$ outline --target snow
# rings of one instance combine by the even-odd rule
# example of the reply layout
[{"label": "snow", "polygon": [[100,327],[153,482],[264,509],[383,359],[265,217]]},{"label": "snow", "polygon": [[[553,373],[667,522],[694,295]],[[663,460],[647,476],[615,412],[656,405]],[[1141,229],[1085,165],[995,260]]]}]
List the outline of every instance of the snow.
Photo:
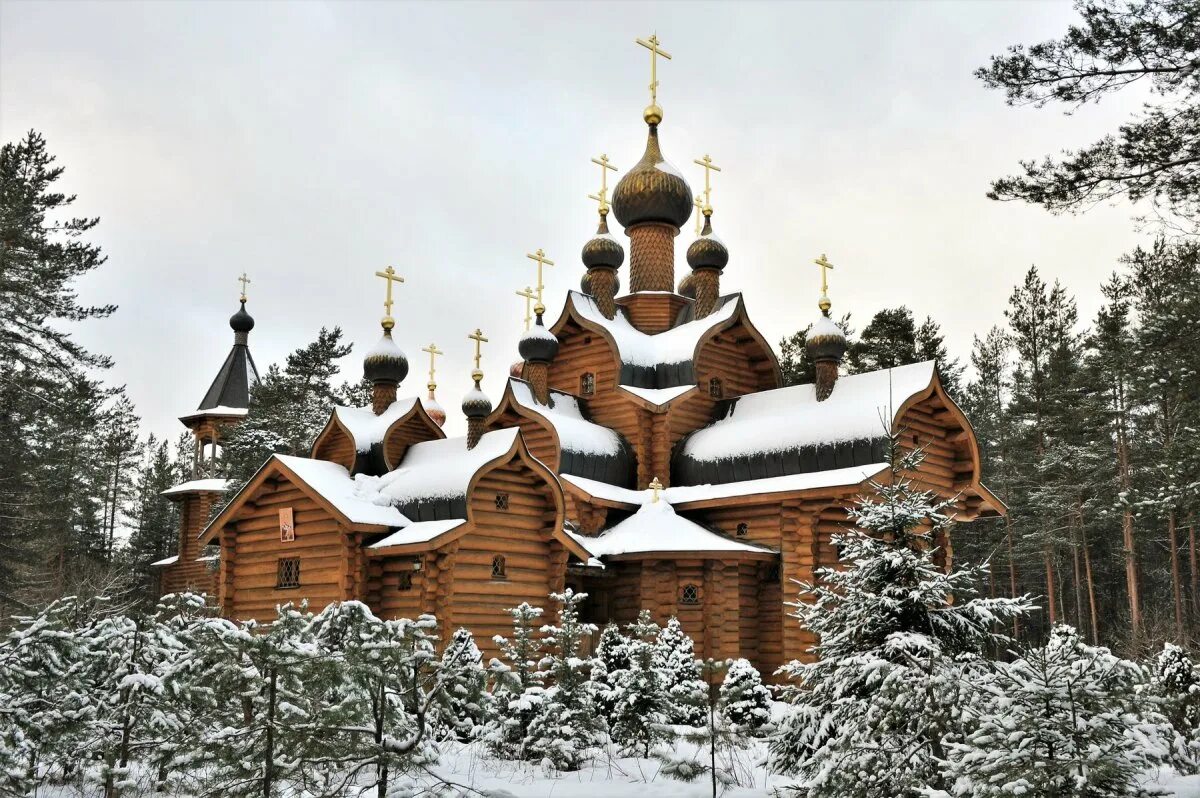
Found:
[{"label": "snow", "polygon": [[824,337],[843,338],[845,337],[844,331],[830,318],[822,314],[818,319],[810,328],[807,334],[808,338]]},{"label": "snow", "polygon": [[573,452],[603,456],[616,456],[620,450],[620,438],[615,431],[587,420],[583,415],[576,397],[556,391],[550,391],[551,405],[544,405],[537,403],[527,382],[510,377],[509,386],[515,401],[523,407],[533,411],[547,420],[557,433],[561,448]]},{"label": "snow", "polygon": [[571,291],[569,298],[577,312],[585,319],[606,329],[615,342],[622,362],[630,365],[651,367],[663,364],[687,362],[692,360],[697,345],[707,332],[727,321],[734,315],[740,303],[737,295],[726,297],[718,310],[702,319],[691,321],[660,333],[651,335],[638,330],[631,324],[623,313],[619,312],[611,320],[604,317],[592,298],[579,292]]},{"label": "snow", "polygon": [[[673,486],[662,491],[661,496],[674,505],[682,505],[693,502],[774,493],[788,492],[858,484],[878,474],[889,466],[885,462],[867,465],[721,484],[708,484],[693,486]],[[633,490],[586,478],[562,473],[560,480],[573,484],[593,497],[637,506],[642,503],[644,491]]]},{"label": "snow", "polygon": [[665,159],[655,163],[654,166],[657,170],[676,177],[683,181],[686,185],[686,180],[681,172],[672,164]]},{"label": "snow", "polygon": [[446,519],[434,521],[415,522],[368,546],[368,548],[379,549],[399,545],[427,542],[466,523],[466,519]]},{"label": "snow", "polygon": [[[355,477],[353,484],[353,495],[356,501],[378,506],[385,506],[400,515],[391,505],[399,503],[409,503],[425,499],[451,498],[465,495],[470,481],[480,468],[509,452],[519,432],[519,428],[513,427],[484,434],[474,449],[467,450],[465,437],[441,439],[417,443],[409,447],[398,467],[390,473],[377,477],[360,474]],[[407,520],[393,525],[400,526],[407,525]]]},{"label": "snow", "polygon": [[284,465],[306,484],[328,501],[352,523],[373,524],[394,527],[407,526],[410,522],[400,511],[391,506],[384,506],[364,499],[357,495],[355,481],[343,466],[327,461],[277,454],[272,456]]},{"label": "snow", "polygon": [[164,567],[172,565],[178,562],[179,556],[175,555],[170,557],[151,563],[151,567]]},{"label": "snow", "polygon": [[233,484],[233,480],[229,480],[217,478],[210,478],[187,481],[160,493],[164,496],[171,496],[195,492],[224,492]]},{"label": "snow", "polygon": [[180,418],[187,419],[211,416],[245,416],[248,412],[248,408],[241,408],[226,406],[218,406],[201,410],[197,410]]},{"label": "snow", "polygon": [[652,490],[641,491],[644,502],[635,514],[595,537],[572,536],[597,558],[634,553],[694,551],[721,551],[766,553],[772,551],[767,548],[730,539],[712,532],[677,514],[671,504],[660,495],[658,502],[652,500]]},{"label": "snow", "polygon": [[825,402],[817,402],[813,384],[795,386],[741,396],[733,406],[728,416],[697,432],[688,439],[683,452],[697,461],[715,461],[743,455],[790,450],[815,445],[879,438],[889,432],[896,410],[914,395],[928,388],[934,378],[934,361],[920,363],[839,378],[830,397]]},{"label": "snow", "polygon": [[336,406],[333,411],[339,422],[352,437],[358,452],[368,452],[375,443],[382,442],[388,428],[397,420],[410,411],[418,400],[414,397],[406,397],[395,400],[381,415],[375,415],[370,406],[358,408],[342,406]]},{"label": "snow", "polygon": [[558,341],[557,337],[544,326],[536,325],[532,325],[529,330],[525,331],[521,337],[521,340],[534,339]]},{"label": "snow", "polygon": [[619,387],[629,393],[655,405],[664,405],[693,389],[694,385],[690,384],[669,388],[650,389],[627,385],[620,385]]},{"label": "snow", "polygon": [[477,386],[470,389],[464,396],[462,403],[464,407],[470,404],[478,405],[485,404],[491,407],[491,401],[483,391]]},{"label": "snow", "polygon": [[391,336],[385,333],[373,346],[364,353],[364,360],[374,357],[382,357],[406,359],[404,354]]}]

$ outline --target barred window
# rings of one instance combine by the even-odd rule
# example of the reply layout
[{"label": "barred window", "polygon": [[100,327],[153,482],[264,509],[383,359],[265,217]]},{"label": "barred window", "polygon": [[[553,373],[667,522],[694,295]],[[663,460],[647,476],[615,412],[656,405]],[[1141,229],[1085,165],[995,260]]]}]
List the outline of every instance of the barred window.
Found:
[{"label": "barred window", "polygon": [[506,579],[506,563],[504,555],[497,555],[493,557],[492,564],[492,579]]},{"label": "barred window", "polygon": [[405,571],[400,571],[397,575],[397,589],[400,591],[407,591],[412,589],[413,583],[413,572],[407,570]]},{"label": "barred window", "polygon": [[736,529],[736,537],[742,538],[747,536],[748,532],[748,524],[744,522],[737,524]]},{"label": "barred window", "polygon": [[719,399],[723,397],[723,388],[721,378],[714,377],[709,380],[709,393],[711,398]]},{"label": "barred window", "polygon": [[694,584],[687,584],[681,589],[680,596],[680,604],[687,605],[696,605],[700,603],[699,588]]},{"label": "barred window", "polygon": [[495,506],[497,510],[509,510],[509,493],[497,493],[494,500]]},{"label": "barred window", "polygon": [[277,565],[277,589],[296,588],[300,586],[300,558],[279,558]]},{"label": "barred window", "polygon": [[584,396],[589,396],[594,394],[595,390],[595,375],[590,372],[585,372],[580,379],[580,394]]}]

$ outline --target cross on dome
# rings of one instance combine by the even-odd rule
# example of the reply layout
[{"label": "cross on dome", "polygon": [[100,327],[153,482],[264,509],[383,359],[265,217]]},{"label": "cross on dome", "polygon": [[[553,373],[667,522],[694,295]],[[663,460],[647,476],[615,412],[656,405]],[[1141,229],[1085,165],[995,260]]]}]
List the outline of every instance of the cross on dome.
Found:
[{"label": "cross on dome", "polygon": [[710,179],[712,171],[721,172],[721,168],[714,163],[709,155],[705,154],[702,159],[695,159],[694,163],[703,167],[705,171],[704,203],[703,212],[707,215],[711,215],[712,211],[711,200],[711,184]]},{"label": "cross on dome", "polygon": [[607,214],[610,206],[607,200],[607,171],[617,171],[617,167],[610,163],[606,154],[602,154],[599,158],[594,157],[590,159],[593,163],[601,167],[602,186],[598,194],[589,194],[588,197],[598,202],[598,208],[599,212],[602,216]]},{"label": "cross on dome", "polygon": [[392,308],[394,303],[392,293],[393,283],[404,283],[404,278],[398,275],[392,266],[388,266],[384,271],[376,271],[375,275],[386,280],[385,314],[383,321],[384,326],[389,328],[394,325],[394,320],[392,317]]},{"label": "cross on dome", "polygon": [[827,282],[827,272],[833,269],[834,265],[828,261],[826,256],[823,252],[820,257],[812,261],[821,268],[821,294],[818,305],[822,312],[828,312],[831,306],[831,303],[828,297]]},{"label": "cross on dome", "polygon": [[670,61],[671,55],[659,47],[660,43],[655,33],[647,39],[637,38],[636,43],[650,50],[651,58],[651,80],[649,87],[651,98],[650,105],[644,110],[644,120],[651,125],[657,125],[662,119],[662,110],[657,103],[657,90],[659,83],[657,79],[657,59],[659,55]]},{"label": "cross on dome", "polygon": [[537,262],[537,279],[536,292],[537,298],[534,312],[538,315],[545,313],[545,307],[543,303],[543,293],[544,289],[543,276],[543,267],[556,265],[553,261],[546,258],[545,253],[540,247],[535,253],[531,254],[527,253],[526,257]]},{"label": "cross on dome", "polygon": [[515,292],[516,295],[525,299],[525,308],[524,325],[527,332],[530,328],[532,319],[531,310],[531,302],[537,299],[537,295],[532,288],[527,286],[524,290]]},{"label": "cross on dome", "polygon": [[241,283],[240,300],[243,303],[247,301],[246,286],[252,282],[244,271],[243,274],[237,280]]}]

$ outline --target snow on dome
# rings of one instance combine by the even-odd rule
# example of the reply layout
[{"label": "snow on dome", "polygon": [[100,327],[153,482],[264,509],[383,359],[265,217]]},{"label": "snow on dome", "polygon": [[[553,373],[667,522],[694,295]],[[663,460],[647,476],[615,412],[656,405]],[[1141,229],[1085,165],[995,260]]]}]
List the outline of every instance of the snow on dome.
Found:
[{"label": "snow on dome", "polygon": [[617,456],[621,450],[621,442],[617,433],[611,429],[592,422],[585,418],[574,396],[556,391],[550,391],[551,402],[547,406],[536,402],[529,384],[522,380],[510,379],[509,384],[515,401],[520,405],[535,412],[547,420],[556,431],[562,449],[579,453],[602,456]]},{"label": "snow on dome", "polygon": [[409,412],[418,400],[414,397],[406,397],[395,400],[381,415],[375,415],[370,406],[359,408],[340,406],[334,407],[334,413],[340,423],[353,438],[357,452],[368,452],[374,444],[382,442],[388,428],[397,420]]},{"label": "snow on dome", "polygon": [[707,332],[732,318],[739,304],[736,296],[725,297],[720,309],[702,319],[694,320],[656,334],[647,334],[635,328],[620,311],[611,320],[605,318],[592,298],[577,292],[571,292],[570,299],[581,316],[605,329],[614,339],[622,362],[634,366],[653,367],[663,364],[691,362],[697,345]]},{"label": "snow on dome", "polygon": [[813,323],[807,334],[808,338],[827,337],[845,338],[845,334],[838,324],[829,317],[821,314],[816,322]]},{"label": "snow on dome", "polygon": [[369,349],[364,354],[364,360],[374,357],[405,357],[401,349],[390,335],[382,335],[378,341]]},{"label": "snow on dome", "polygon": [[754,454],[786,451],[819,445],[880,438],[888,434],[896,411],[911,397],[929,387],[934,377],[934,361],[926,362],[843,377],[836,383],[829,400],[817,402],[814,384],[801,385],[744,395],[732,401],[727,416],[690,435],[682,453],[698,461],[713,461]]},{"label": "snow on dome", "polygon": [[682,173],[671,163],[667,160],[664,159],[654,164],[654,168],[660,171],[686,181]]},{"label": "snow on dome", "polygon": [[588,538],[582,543],[596,557],[659,552],[712,551],[774,553],[765,547],[738,541],[719,535],[677,514],[671,504],[662,497],[656,502],[651,500],[651,491],[644,490],[642,506],[635,514],[593,538]]},{"label": "snow on dome", "polygon": [[411,521],[394,507],[369,501],[357,495],[356,483],[346,468],[338,464],[327,461],[278,454],[272,456],[285,466],[307,485],[327,500],[352,523],[372,524],[392,527],[407,526]]},{"label": "snow on dome", "polygon": [[423,407],[432,420],[440,426],[444,425],[447,418],[445,410],[441,404],[434,397],[427,397],[420,400]]},{"label": "snow on dome", "polygon": [[531,325],[530,329],[524,332],[519,340],[549,340],[557,342],[557,337],[544,326],[535,325]]},{"label": "snow on dome", "polygon": [[416,443],[408,448],[399,466],[389,473],[376,477],[359,474],[355,476],[353,492],[357,499],[373,504],[390,507],[397,504],[406,504],[427,500],[459,497],[465,495],[469,484],[476,472],[489,462],[502,456],[511,449],[519,430],[514,427],[485,433],[473,449],[467,449],[465,437],[441,439]]}]

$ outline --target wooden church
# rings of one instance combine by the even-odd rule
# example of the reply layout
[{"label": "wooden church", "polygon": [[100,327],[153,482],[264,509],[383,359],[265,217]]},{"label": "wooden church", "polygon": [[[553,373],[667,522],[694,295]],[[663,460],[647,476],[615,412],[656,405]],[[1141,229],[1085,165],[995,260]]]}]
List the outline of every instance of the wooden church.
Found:
[{"label": "wooden church", "polygon": [[[812,581],[817,568],[838,563],[830,535],[847,525],[847,505],[887,471],[888,434],[902,431],[904,446],[922,447],[927,455],[914,480],[956,502],[958,522],[1003,512],[1003,505],[980,484],[980,457],[971,425],[940,384],[933,361],[851,376],[838,375],[847,340],[831,316],[825,284],[806,344],[816,383],[784,388],[773,349],[755,328],[742,295],[720,291],[731,253],[713,230],[709,172],[718,168],[705,156],[705,190],[699,198],[663,155],[660,139],[662,112],[652,95],[644,157],[609,192],[601,184],[597,233],[583,245],[581,291],[568,293],[558,318],[549,323],[542,300],[542,251],[530,256],[539,263],[534,322],[519,342],[521,360],[494,403],[480,388],[480,331],[475,331],[475,385],[462,401],[468,435],[446,438],[431,369],[426,396],[401,395],[409,363],[393,337],[390,270],[382,338],[364,357],[364,372],[374,387],[371,407],[335,407],[307,457],[272,456],[209,524],[205,515],[226,485],[206,479],[172,490],[185,506],[178,559],[164,564],[163,589],[209,589],[227,617],[271,620],[279,603],[307,599],[314,608],[338,600],[360,599],[384,618],[436,614],[445,636],[461,626],[470,629],[486,655],[495,655],[492,635],[511,633],[509,609],[524,601],[553,611],[547,594],[568,587],[587,593],[587,621],[627,623],[644,607],[661,623],[677,615],[703,657],[745,657],[768,675],[787,660],[809,658],[813,638],[788,613],[786,603],[797,599],[793,580]],[[235,348],[198,412],[183,419],[197,435],[198,460],[243,413],[253,372],[242,309],[234,318]],[[676,270],[675,243],[695,210],[704,225],[686,249],[686,269]],[[607,229],[610,210],[628,238],[628,250]],[[663,53],[654,37],[644,42],[653,60]],[[628,259],[628,293],[621,293],[621,271]],[[951,541],[942,541],[948,566]]]}]

